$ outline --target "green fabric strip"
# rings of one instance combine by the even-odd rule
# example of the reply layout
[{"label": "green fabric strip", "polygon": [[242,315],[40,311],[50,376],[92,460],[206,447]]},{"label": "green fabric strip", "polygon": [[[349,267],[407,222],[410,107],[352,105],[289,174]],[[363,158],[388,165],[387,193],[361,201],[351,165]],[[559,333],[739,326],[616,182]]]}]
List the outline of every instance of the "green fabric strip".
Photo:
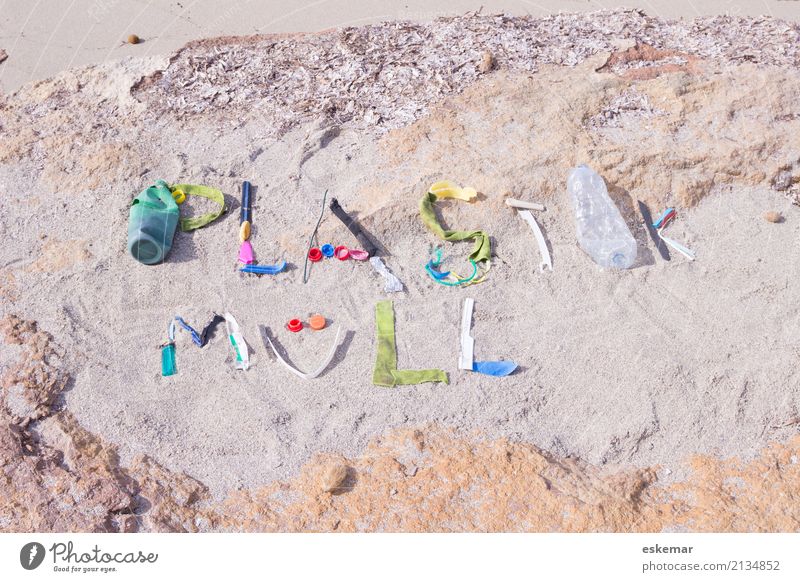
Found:
[{"label": "green fabric strip", "polygon": [[448,383],[448,378],[445,371],[438,369],[416,370],[397,370],[397,360],[395,338],[395,330],[393,308],[393,301],[386,300],[376,303],[377,355],[373,375],[373,384],[383,386],[407,385],[429,382],[441,382]]},{"label": "green fabric strip", "polygon": [[185,232],[201,228],[219,217],[224,212],[225,208],[224,196],[220,190],[206,186],[186,184],[176,184],[169,186],[172,191],[178,189],[182,191],[187,195],[193,195],[207,198],[218,204],[219,208],[217,211],[211,212],[195,217],[181,218],[180,223],[181,230]]},{"label": "green fabric strip", "polygon": [[447,241],[454,242],[473,239],[475,240],[475,244],[469,258],[476,262],[490,261],[491,253],[490,240],[488,234],[481,230],[467,231],[446,230],[440,225],[435,213],[434,204],[438,199],[435,193],[428,192],[419,203],[420,215],[427,228],[440,238]]}]

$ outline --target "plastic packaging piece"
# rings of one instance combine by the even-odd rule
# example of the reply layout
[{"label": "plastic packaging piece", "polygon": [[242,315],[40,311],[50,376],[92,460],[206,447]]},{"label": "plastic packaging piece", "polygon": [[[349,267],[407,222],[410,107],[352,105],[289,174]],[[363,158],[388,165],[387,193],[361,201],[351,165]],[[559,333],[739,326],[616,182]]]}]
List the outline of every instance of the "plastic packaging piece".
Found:
[{"label": "plastic packaging piece", "polygon": [[392,301],[386,300],[376,303],[376,310],[377,354],[373,375],[373,384],[383,386],[389,386],[415,384],[429,382],[441,382],[448,383],[447,373],[439,369],[413,370],[398,370],[395,337],[395,331],[393,307]]},{"label": "plastic packaging piece", "polygon": [[224,316],[227,332],[230,342],[234,349],[236,357],[235,364],[236,369],[247,370],[249,367],[249,352],[248,347],[240,331],[239,325],[235,319],[231,314],[226,312]]},{"label": "plastic packaging piece", "polygon": [[286,326],[289,331],[296,333],[303,329],[303,324],[301,320],[297,319],[291,319]]},{"label": "plastic packaging piece", "polygon": [[498,377],[508,376],[516,370],[518,366],[514,361],[474,361],[472,371],[491,376]]},{"label": "plastic packaging piece", "polygon": [[511,207],[519,209],[524,209],[541,211],[545,211],[545,206],[538,203],[528,202],[512,198],[508,198],[505,200],[505,204]]},{"label": "plastic packaging piece", "polygon": [[553,269],[551,259],[544,236],[539,226],[531,212],[528,210],[518,210],[518,213],[521,218],[527,222],[533,231],[539,247],[540,254],[542,258],[539,268],[540,272],[543,272],[547,267],[551,272]]},{"label": "plastic packaging piece", "polygon": [[335,250],[333,245],[329,244],[324,244],[320,249],[323,255],[327,258],[333,257],[334,255]]},{"label": "plastic packaging piece", "polygon": [[286,268],[287,264],[285,260],[275,265],[261,265],[249,264],[242,268],[240,272],[260,275],[267,274],[272,275],[280,273]]},{"label": "plastic packaging piece", "polygon": [[456,184],[446,180],[436,182],[429,187],[428,191],[434,193],[437,198],[453,198],[465,201],[470,202],[477,197],[477,191],[473,188],[469,187],[461,188]]},{"label": "plastic packaging piece", "polygon": [[161,355],[161,372],[164,377],[173,375],[177,373],[176,360],[175,344],[171,342],[162,346]]},{"label": "plastic packaging piece", "polygon": [[403,291],[403,283],[392,273],[387,268],[380,257],[370,256],[369,261],[375,271],[384,278],[385,282],[384,287],[385,292],[399,292]]},{"label": "plastic packaging piece", "polygon": [[132,257],[143,264],[150,265],[162,262],[171,249],[174,237],[179,220],[180,211],[169,187],[164,180],[157,180],[155,184],[141,192],[133,201],[130,210],[128,228],[128,250]]},{"label": "plastic packaging piece", "polygon": [[357,249],[349,249],[349,254],[352,259],[360,261],[365,261],[369,259],[370,255],[366,251]]},{"label": "plastic packaging piece", "polygon": [[606,185],[602,177],[585,165],[580,165],[571,171],[566,185],[575,211],[578,242],[583,250],[599,265],[604,268],[627,269],[634,264],[637,254],[637,244],[619,210],[609,196]]},{"label": "plastic packaging piece", "polygon": [[335,338],[330,350],[323,363],[315,370],[311,372],[305,373],[293,367],[281,357],[268,335],[264,331],[264,337],[278,360],[290,371],[294,374],[303,379],[313,379],[319,376],[330,364],[333,360],[338,346],[341,329],[341,327],[337,329]]},{"label": "plastic packaging piece", "polygon": [[334,255],[341,261],[347,260],[350,256],[350,252],[348,248],[344,245],[340,245],[335,248]]},{"label": "plastic packaging piece", "polygon": [[316,247],[312,247],[308,252],[308,259],[312,262],[318,262],[323,259],[323,254],[321,250]]},{"label": "plastic packaging piece", "polygon": [[458,365],[460,370],[473,370],[474,354],[474,340],[470,334],[474,304],[474,298],[465,298],[462,314],[460,342],[461,346]]},{"label": "plastic packaging piece", "polygon": [[637,201],[640,212],[644,220],[645,225],[652,240],[660,254],[661,258],[665,261],[670,261],[671,257],[668,249],[668,245],[662,241],[656,229],[653,225],[652,217],[648,208],[641,200]]},{"label": "plastic packaging piece", "polygon": [[252,246],[249,240],[244,240],[241,244],[239,252],[238,260],[241,264],[248,265],[252,264],[255,260],[253,251]]},{"label": "plastic packaging piece", "polygon": [[460,342],[461,346],[459,357],[459,369],[474,371],[486,375],[500,377],[509,375],[517,369],[518,365],[512,361],[474,361],[474,340],[470,334],[474,304],[474,299],[470,298],[465,298],[462,314]]},{"label": "plastic packaging piece", "polygon": [[315,314],[309,318],[309,325],[312,329],[317,331],[321,330],[325,328],[327,322],[325,317],[319,314]]}]

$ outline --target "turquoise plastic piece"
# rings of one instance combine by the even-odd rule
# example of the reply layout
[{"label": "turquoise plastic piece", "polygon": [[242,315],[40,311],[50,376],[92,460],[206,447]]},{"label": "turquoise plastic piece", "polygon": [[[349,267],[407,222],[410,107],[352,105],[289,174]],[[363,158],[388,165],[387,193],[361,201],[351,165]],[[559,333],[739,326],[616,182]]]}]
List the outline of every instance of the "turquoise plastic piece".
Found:
[{"label": "turquoise plastic piece", "polygon": [[166,377],[177,374],[175,344],[173,343],[168,343],[162,347],[162,361],[161,365],[162,371],[162,376]]},{"label": "turquoise plastic piece", "polygon": [[141,192],[133,201],[130,211],[128,229],[128,249],[133,258],[144,264],[150,265],[162,262],[171,249],[175,233],[179,220],[179,208],[173,197],[168,185],[164,180],[158,180],[154,185]]}]

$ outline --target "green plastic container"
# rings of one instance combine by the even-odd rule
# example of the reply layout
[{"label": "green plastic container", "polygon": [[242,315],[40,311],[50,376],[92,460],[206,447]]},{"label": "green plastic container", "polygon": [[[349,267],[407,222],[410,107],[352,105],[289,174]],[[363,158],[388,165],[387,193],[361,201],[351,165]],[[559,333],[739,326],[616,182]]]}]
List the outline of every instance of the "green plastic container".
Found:
[{"label": "green plastic container", "polygon": [[133,258],[144,264],[150,265],[162,262],[170,250],[179,220],[180,211],[166,182],[159,179],[154,185],[141,192],[134,200],[130,210],[128,230],[128,249]]}]

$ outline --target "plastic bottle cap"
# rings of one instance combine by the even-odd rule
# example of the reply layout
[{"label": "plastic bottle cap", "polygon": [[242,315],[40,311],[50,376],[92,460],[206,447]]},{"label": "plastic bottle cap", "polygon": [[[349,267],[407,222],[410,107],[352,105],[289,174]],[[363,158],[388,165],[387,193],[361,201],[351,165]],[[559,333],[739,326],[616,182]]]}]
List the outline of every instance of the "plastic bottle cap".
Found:
[{"label": "plastic bottle cap", "polygon": [[326,324],[326,319],[323,315],[315,314],[309,318],[309,324],[312,329],[317,330],[321,330],[325,328]]},{"label": "plastic bottle cap", "polygon": [[322,252],[319,248],[313,247],[308,251],[308,258],[313,262],[317,262],[322,260],[323,256]]},{"label": "plastic bottle cap", "polygon": [[349,249],[345,246],[341,245],[336,247],[334,253],[337,259],[343,261],[348,259],[350,254]]},{"label": "plastic bottle cap", "polygon": [[298,332],[303,329],[303,324],[301,320],[297,319],[291,319],[287,324],[287,329],[292,332]]},{"label": "plastic bottle cap", "polygon": [[325,244],[321,246],[321,251],[324,256],[329,258],[334,256],[334,246],[330,244]]},{"label": "plastic bottle cap", "polygon": [[172,195],[176,203],[176,204],[180,205],[181,204],[185,201],[186,197],[185,193],[181,190],[180,189],[176,189],[172,191]]}]

